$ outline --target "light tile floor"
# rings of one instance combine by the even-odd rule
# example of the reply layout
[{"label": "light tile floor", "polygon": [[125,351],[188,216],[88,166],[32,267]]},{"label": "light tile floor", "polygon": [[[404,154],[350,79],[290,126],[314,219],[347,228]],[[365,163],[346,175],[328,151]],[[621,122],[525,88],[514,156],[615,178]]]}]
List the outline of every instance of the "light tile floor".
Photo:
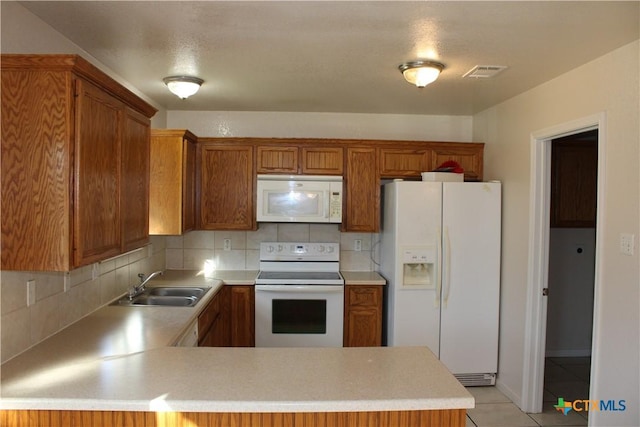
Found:
[{"label": "light tile floor", "polygon": [[476,407],[467,411],[467,427],[512,427],[565,426],[586,426],[588,413],[571,411],[565,416],[554,408],[559,396],[568,401],[579,399],[588,399],[590,363],[590,357],[582,358],[547,358],[545,362],[545,384],[543,401],[543,412],[538,414],[523,412],[495,387],[468,387],[467,390],[475,397]]}]

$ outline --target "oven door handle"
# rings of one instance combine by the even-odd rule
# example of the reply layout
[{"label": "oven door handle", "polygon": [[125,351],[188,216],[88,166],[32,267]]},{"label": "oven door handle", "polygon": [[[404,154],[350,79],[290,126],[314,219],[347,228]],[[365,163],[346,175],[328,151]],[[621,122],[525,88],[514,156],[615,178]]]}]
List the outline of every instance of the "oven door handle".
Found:
[{"label": "oven door handle", "polygon": [[341,285],[255,285],[255,289],[256,291],[280,293],[285,292],[316,293],[320,292],[327,293],[343,293],[345,288]]}]

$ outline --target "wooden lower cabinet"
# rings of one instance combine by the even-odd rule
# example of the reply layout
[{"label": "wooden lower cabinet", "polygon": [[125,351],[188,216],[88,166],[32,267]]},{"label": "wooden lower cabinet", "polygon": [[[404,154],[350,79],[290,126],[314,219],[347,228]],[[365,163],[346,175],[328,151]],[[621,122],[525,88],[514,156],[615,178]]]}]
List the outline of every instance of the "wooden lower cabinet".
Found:
[{"label": "wooden lower cabinet", "polygon": [[255,293],[253,285],[234,285],[228,286],[230,293],[229,303],[230,311],[230,338],[232,347],[255,347]]},{"label": "wooden lower cabinet", "polygon": [[204,310],[200,313],[198,327],[199,332],[198,347],[255,347],[255,331],[254,285],[224,285],[212,299]]},{"label": "wooden lower cabinet", "polygon": [[371,426],[386,427],[462,427],[466,425],[466,409],[461,409],[437,410],[346,412],[272,413],[216,413],[96,411],[15,410],[0,410],[0,425],[7,427],[33,427],[37,426],[60,427],[82,426],[137,427],[208,427],[227,426],[258,427],[367,427]]},{"label": "wooden lower cabinet", "polygon": [[344,322],[343,343],[344,347],[358,347],[381,346],[382,342],[382,322],[383,300],[383,285],[346,285],[345,290],[344,313]]}]

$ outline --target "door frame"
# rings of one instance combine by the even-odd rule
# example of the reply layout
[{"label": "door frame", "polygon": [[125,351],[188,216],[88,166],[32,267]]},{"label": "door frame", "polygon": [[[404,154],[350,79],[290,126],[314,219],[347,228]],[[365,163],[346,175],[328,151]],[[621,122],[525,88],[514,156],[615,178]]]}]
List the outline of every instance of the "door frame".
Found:
[{"label": "door frame", "polygon": [[594,361],[597,357],[598,327],[600,315],[601,269],[603,226],[604,186],[605,180],[606,112],[596,114],[533,132],[530,138],[530,205],[529,244],[526,315],[522,387],[522,411],[537,413],[542,412],[547,319],[547,298],[542,295],[543,289],[548,287],[549,237],[550,233],[551,145],[553,139],[595,129],[598,129],[598,163],[595,262],[592,352],[590,395],[594,395],[594,377],[593,373]]}]

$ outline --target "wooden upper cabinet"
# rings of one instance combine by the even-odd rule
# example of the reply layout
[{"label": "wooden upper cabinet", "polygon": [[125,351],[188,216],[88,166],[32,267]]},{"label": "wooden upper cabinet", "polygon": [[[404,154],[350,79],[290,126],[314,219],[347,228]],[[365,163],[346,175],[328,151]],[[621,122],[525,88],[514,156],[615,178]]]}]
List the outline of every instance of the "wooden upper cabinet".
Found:
[{"label": "wooden upper cabinet", "polygon": [[283,147],[273,146],[256,146],[257,166],[257,173],[281,173],[298,174],[298,163],[299,151],[298,147],[293,147],[287,146]]},{"label": "wooden upper cabinet", "polygon": [[294,174],[317,175],[342,175],[343,171],[343,147],[330,146],[324,147],[320,146],[288,145],[285,141],[284,145],[264,145],[258,144],[256,148],[256,165],[257,173],[262,174]]},{"label": "wooden upper cabinet", "polygon": [[597,133],[585,133],[585,135],[593,135],[593,140],[581,140],[576,136],[571,136],[552,142],[551,185],[551,227],[566,228],[595,228],[596,224],[597,198],[597,180],[598,160]]},{"label": "wooden upper cabinet", "polygon": [[113,97],[100,90],[91,84],[78,80],[77,124],[75,166],[76,173],[75,188],[75,201],[76,213],[74,231],[75,265],[82,265],[119,254],[121,246],[120,195],[120,155],[119,151],[120,131],[122,120],[122,105]]},{"label": "wooden upper cabinet", "polygon": [[308,175],[343,175],[343,147],[301,147],[301,173]]},{"label": "wooden upper cabinet", "polygon": [[65,271],[119,254],[146,241],[142,227],[148,193],[145,187],[146,164],[144,159],[145,129],[156,110],[89,63],[76,55],[3,55],[0,61],[2,89],[1,97],[2,131],[2,270]]},{"label": "wooden upper cabinet", "polygon": [[149,233],[153,235],[180,235],[195,228],[195,170],[197,137],[187,130],[175,130],[153,129],[151,133],[150,166],[150,180]]},{"label": "wooden upper cabinet", "polygon": [[442,164],[446,161],[451,160],[458,162],[464,170],[464,177],[465,181],[482,181],[483,177],[483,157],[484,143],[438,143],[433,145],[431,156],[431,166],[428,170],[433,170]]},{"label": "wooden upper cabinet", "polygon": [[398,148],[381,148],[379,153],[380,169],[381,178],[421,177],[421,173],[431,169],[431,150],[424,148],[406,148],[402,149]]},{"label": "wooden upper cabinet", "polygon": [[370,147],[347,147],[346,152],[345,197],[343,216],[342,231],[375,232],[379,231],[380,191],[380,178],[376,166],[376,148]]},{"label": "wooden upper cabinet", "polygon": [[255,230],[254,184],[255,178],[253,151],[253,146],[213,142],[207,142],[205,138],[199,146],[198,174],[199,194],[198,221],[201,229],[212,230]]},{"label": "wooden upper cabinet", "polygon": [[122,144],[122,164],[121,168],[122,182],[121,201],[122,205],[121,214],[123,237],[123,250],[128,251],[144,246],[149,242],[149,185],[150,177],[149,172],[150,160],[149,156],[150,146],[150,122],[148,118],[132,110],[127,108],[124,115],[123,137]]}]

